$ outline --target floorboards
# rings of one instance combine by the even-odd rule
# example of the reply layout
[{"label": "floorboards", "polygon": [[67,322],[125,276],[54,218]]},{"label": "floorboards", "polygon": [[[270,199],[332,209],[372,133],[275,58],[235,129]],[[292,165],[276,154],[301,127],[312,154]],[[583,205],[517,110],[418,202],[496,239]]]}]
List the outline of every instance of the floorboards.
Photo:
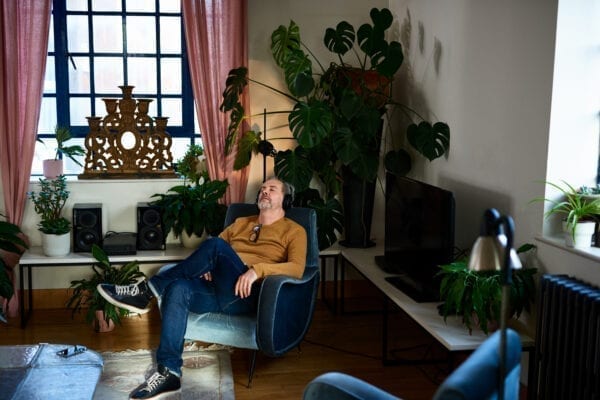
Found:
[{"label": "floorboards", "polygon": [[[375,312],[335,315],[319,301],[311,327],[299,351],[293,350],[282,357],[274,359],[259,355],[252,386],[247,389],[248,351],[236,349],[232,350],[232,364],[234,376],[236,399],[301,399],[304,387],[313,378],[327,371],[342,371],[372,383],[404,399],[411,400],[431,399],[437,387],[445,377],[449,365],[445,363],[418,365],[383,366],[381,360],[381,316]],[[160,328],[160,318],[156,309],[141,317],[129,317],[111,333],[96,333],[83,320],[82,315],[76,314],[73,319],[69,310],[62,309],[34,310],[26,329],[19,328],[19,319],[9,319],[9,324],[0,324],[0,345],[30,344],[43,342],[73,344],[81,344],[100,352],[155,348],[158,344]],[[445,357],[446,355],[426,333],[407,317],[399,313],[394,316],[389,330],[395,355],[399,358],[417,360],[435,355]],[[365,306],[366,302],[359,299],[355,304]],[[348,302],[346,309],[352,310],[352,303]],[[379,304],[371,299],[373,307]]]}]

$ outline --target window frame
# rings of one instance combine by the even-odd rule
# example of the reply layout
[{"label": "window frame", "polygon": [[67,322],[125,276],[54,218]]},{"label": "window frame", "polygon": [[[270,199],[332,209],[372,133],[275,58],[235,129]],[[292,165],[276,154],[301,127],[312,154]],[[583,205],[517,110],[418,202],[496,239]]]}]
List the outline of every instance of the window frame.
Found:
[{"label": "window frame", "polygon": [[[125,21],[125,16],[147,16],[152,14],[145,12],[126,12],[124,6],[124,0],[121,11],[89,11],[92,2],[88,0],[88,11],[66,11],[66,0],[53,0],[53,31],[49,33],[54,36],[54,50],[47,53],[47,61],[53,56],[55,71],[56,87],[54,93],[43,93],[43,98],[56,98],[56,122],[58,126],[68,126],[74,138],[85,138],[90,128],[86,125],[71,125],[70,98],[90,98],[91,114],[95,116],[105,116],[105,111],[96,109],[96,99],[109,97],[114,99],[116,94],[96,93],[94,85],[94,79],[90,79],[89,93],[70,93],[69,80],[69,70],[72,66],[72,57],[88,57],[90,65],[90,76],[94,77],[94,57],[105,55],[123,55],[123,67],[124,85],[128,85],[127,59],[135,57],[153,57],[157,63],[157,92],[150,95],[157,104],[157,116],[162,116],[162,107],[161,100],[167,98],[181,98],[182,106],[182,126],[167,125],[167,131],[174,138],[189,138],[191,145],[200,139],[199,129],[194,119],[195,111],[194,101],[187,55],[187,49],[183,27],[183,13],[161,12],[159,8],[159,0],[155,0],[155,10],[156,28],[157,38],[160,27],[160,17],[177,16],[181,18],[181,53],[171,53],[166,55],[160,53],[160,39],[156,44],[157,53],[128,53],[126,46],[127,35]],[[67,39],[67,15],[84,15],[91,19],[93,15],[103,15],[120,16],[123,20],[123,53],[106,53],[93,51],[93,25],[88,23],[88,34],[90,45],[88,52],[77,52],[69,53]],[[161,73],[160,60],[166,58],[180,58],[182,67],[181,73],[182,79],[181,95],[162,94],[160,84]],[[45,139],[54,138],[54,133],[48,132],[42,132],[38,131],[38,139]],[[145,98],[144,94],[136,94],[134,88],[134,97]]]}]

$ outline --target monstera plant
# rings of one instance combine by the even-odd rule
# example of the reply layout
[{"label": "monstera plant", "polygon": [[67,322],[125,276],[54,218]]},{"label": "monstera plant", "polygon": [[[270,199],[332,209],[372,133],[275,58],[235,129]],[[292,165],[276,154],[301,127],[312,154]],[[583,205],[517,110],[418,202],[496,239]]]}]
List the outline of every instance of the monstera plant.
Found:
[{"label": "monstera plant", "polygon": [[[314,208],[318,216],[320,248],[326,247],[336,240],[336,231],[341,231],[343,220],[342,208],[337,198],[342,186],[340,172],[342,166],[362,181],[375,182],[377,175],[384,114],[393,107],[400,107],[413,121],[405,132],[408,143],[421,154],[430,160],[440,157],[448,150],[450,134],[448,125],[441,122],[431,124],[411,109],[394,101],[391,96],[391,84],[403,61],[402,46],[398,41],[386,41],[385,33],[392,26],[393,16],[389,10],[373,8],[370,12],[371,23],[365,23],[356,30],[350,23],[343,21],[324,32],[324,46],[336,56],[338,61],[324,66],[301,41],[299,26],[292,20],[288,26],[280,26],[271,34],[271,51],[276,64],[282,69],[288,93],[250,78],[246,66],[230,70],[220,110],[230,113],[230,122],[226,144],[226,153],[237,147],[236,169],[244,168],[250,161],[252,154],[272,145],[265,143],[260,132],[241,130],[242,121],[253,116],[246,114],[239,97],[250,82],[270,89],[292,100],[294,104],[288,115],[289,127],[297,144],[296,149],[275,152],[275,174],[296,186],[298,204]],[[411,157],[406,149],[394,149],[384,156],[386,168],[396,174],[405,175],[411,168]],[[315,180],[321,183],[321,192],[308,186]]]}]

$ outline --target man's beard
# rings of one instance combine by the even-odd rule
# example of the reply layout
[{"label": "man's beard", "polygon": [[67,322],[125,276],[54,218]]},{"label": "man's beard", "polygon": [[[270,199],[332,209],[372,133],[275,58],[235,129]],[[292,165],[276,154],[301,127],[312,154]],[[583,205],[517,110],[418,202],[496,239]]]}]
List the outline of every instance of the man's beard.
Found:
[{"label": "man's beard", "polygon": [[261,199],[257,204],[258,208],[262,210],[265,209],[271,209],[272,207],[272,203],[267,199]]}]

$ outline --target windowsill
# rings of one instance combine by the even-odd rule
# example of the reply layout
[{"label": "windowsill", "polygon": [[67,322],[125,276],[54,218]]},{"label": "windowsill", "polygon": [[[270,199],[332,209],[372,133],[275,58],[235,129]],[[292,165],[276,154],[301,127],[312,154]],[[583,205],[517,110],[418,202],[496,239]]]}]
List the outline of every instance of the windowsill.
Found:
[{"label": "windowsill", "polygon": [[535,239],[539,241],[552,246],[566,251],[586,258],[596,262],[600,262],[600,247],[577,248],[567,247],[564,240],[563,236],[550,236],[552,237],[537,236]]}]

